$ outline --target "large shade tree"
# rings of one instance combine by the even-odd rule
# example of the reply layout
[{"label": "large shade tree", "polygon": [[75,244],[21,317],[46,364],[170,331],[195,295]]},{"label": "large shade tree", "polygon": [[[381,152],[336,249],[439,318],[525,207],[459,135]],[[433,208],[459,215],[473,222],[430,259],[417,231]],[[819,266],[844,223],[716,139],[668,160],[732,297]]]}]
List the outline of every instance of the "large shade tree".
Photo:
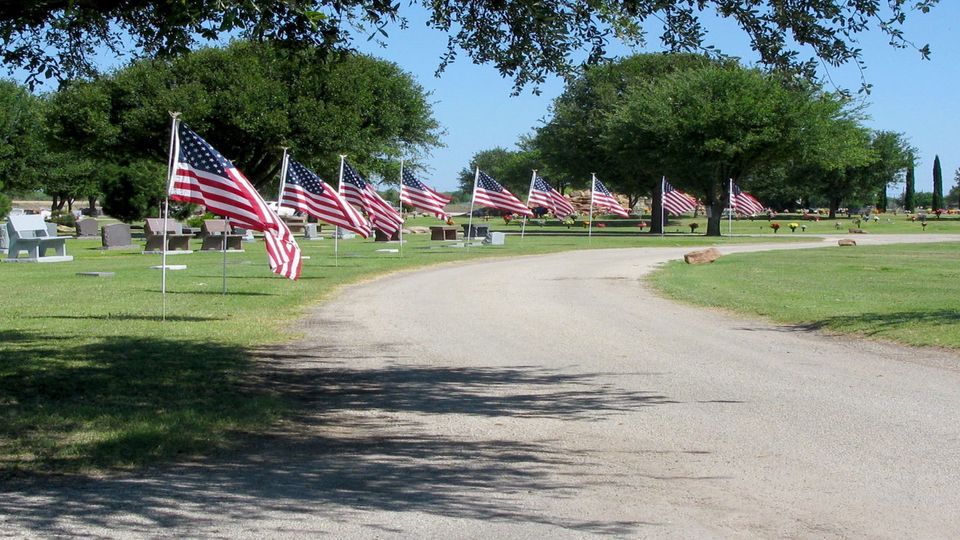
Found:
[{"label": "large shade tree", "polygon": [[707,235],[719,235],[722,212],[727,203],[728,183],[731,178],[749,189],[750,179],[765,169],[778,166],[811,151],[811,141],[827,138],[826,132],[844,113],[835,100],[817,97],[812,88],[783,81],[778,77],[728,63],[675,72],[652,83],[637,86],[624,96],[622,105],[609,117],[604,133],[604,143],[607,151],[626,159],[632,156],[654,165],[678,187],[701,198],[709,212]]},{"label": "large shade tree", "polygon": [[289,44],[319,46],[325,50],[349,44],[352,35],[385,35],[393,23],[405,24],[408,12],[425,10],[427,26],[448,34],[448,50],[439,61],[441,69],[463,50],[474,62],[492,64],[520,87],[541,82],[549,73],[568,73],[583,60],[591,63],[604,57],[607,45],[617,37],[630,42],[644,42],[643,28],[661,29],[660,41],[672,51],[710,50],[701,19],[715,16],[733,21],[745,34],[765,65],[812,74],[817,59],[829,65],[862,61],[858,35],[871,30],[883,32],[895,46],[916,48],[924,57],[929,54],[928,46],[915,46],[902,34],[905,21],[914,11],[927,12],[939,0],[813,0],[786,2],[779,0],[650,0],[581,2],[573,0],[525,0],[510,2],[484,2],[476,0],[416,0],[406,3],[378,0],[281,0],[252,2],[245,0],[189,0],[154,2],[143,0],[48,0],[41,2],[0,2],[0,56],[8,66],[25,68],[35,77],[73,78],[93,74],[97,49],[159,57],[183,54],[201,41],[239,35],[247,39],[279,41]]},{"label": "large shade tree", "polygon": [[235,163],[257,187],[273,195],[281,162],[282,147],[289,147],[294,156],[326,177],[336,178],[340,154],[345,154],[362,172],[396,180],[399,157],[416,158],[438,143],[438,128],[425,92],[411,77],[394,64],[360,55],[324,55],[317,49],[292,51],[275,45],[237,41],[225,49],[204,49],[171,61],[143,60],[94,81],[69,83],[54,96],[53,136],[62,146],[122,165],[145,159],[166,163],[171,111],[181,112],[181,119]]},{"label": "large shade tree", "polygon": [[[660,171],[654,162],[643,160],[641,156],[610,153],[600,144],[605,126],[605,120],[621,103],[624,95],[636,86],[650,83],[676,71],[701,67],[712,63],[706,56],[689,54],[642,54],[587,68],[582,75],[571,81],[560,96],[554,100],[551,119],[536,132],[535,145],[547,165],[557,173],[557,181],[579,187],[589,186],[592,172],[601,173],[606,186],[630,197],[630,207],[635,204],[639,196],[650,194],[659,188]],[[659,197],[654,196],[653,213],[659,215]],[[660,219],[653,219],[653,232],[659,232]]]},{"label": "large shade tree", "polygon": [[10,192],[33,189],[37,188],[42,177],[43,161],[45,150],[43,138],[43,105],[40,99],[32,95],[23,87],[11,81],[0,81],[0,217],[6,216],[10,209]]}]

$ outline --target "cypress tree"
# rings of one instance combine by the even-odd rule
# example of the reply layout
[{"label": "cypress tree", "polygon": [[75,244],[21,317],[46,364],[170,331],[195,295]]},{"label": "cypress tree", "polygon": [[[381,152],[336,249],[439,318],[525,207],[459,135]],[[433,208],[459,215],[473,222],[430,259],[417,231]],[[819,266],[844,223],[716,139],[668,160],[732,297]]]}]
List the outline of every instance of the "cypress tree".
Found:
[{"label": "cypress tree", "polygon": [[906,183],[904,197],[904,207],[907,212],[913,212],[915,204],[914,201],[915,185],[914,166],[911,158],[911,164],[908,168],[906,174]]},{"label": "cypress tree", "polygon": [[943,199],[942,176],[941,167],[938,154],[935,158],[933,169],[933,195],[932,210],[943,208]]}]

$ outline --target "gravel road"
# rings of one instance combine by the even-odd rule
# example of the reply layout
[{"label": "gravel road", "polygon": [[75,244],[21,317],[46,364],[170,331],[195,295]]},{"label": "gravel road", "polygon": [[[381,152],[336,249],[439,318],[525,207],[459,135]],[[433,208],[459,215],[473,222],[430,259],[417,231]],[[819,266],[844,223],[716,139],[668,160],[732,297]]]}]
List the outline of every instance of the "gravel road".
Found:
[{"label": "gravel road", "polygon": [[[302,321],[304,340],[262,352],[262,382],[298,401],[301,414],[230,455],[128,475],[103,478],[25,479],[0,488],[0,536],[194,537],[471,538],[699,537],[960,538],[960,355],[888,345],[806,331],[673,303],[656,296],[642,283],[644,273],[689,249],[596,250],[489,261],[399,274],[345,289]],[[860,243],[930,240],[876,235]],[[721,248],[724,253],[773,248],[746,244]]]}]

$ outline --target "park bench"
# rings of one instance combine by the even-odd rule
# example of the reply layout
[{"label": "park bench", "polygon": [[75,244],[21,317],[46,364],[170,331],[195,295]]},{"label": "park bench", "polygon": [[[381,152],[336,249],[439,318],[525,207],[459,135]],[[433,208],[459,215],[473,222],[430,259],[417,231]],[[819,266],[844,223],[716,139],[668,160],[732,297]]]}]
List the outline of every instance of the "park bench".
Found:
[{"label": "park bench", "polygon": [[243,238],[243,234],[234,234],[230,223],[226,220],[204,220],[201,229],[201,236],[202,240],[201,251],[221,251],[224,246],[224,236],[226,236],[226,249],[229,251],[243,251],[241,243]]},{"label": "park bench", "polygon": [[164,229],[166,227],[167,235],[167,251],[177,251],[179,250],[189,252],[189,241],[192,235],[182,233],[182,225],[174,220],[158,218],[146,218],[144,226],[144,234],[146,242],[144,250],[145,253],[158,252],[164,251],[163,241]]},{"label": "park bench", "polygon": [[[6,227],[7,237],[8,237],[7,262],[58,262],[71,261],[74,257],[66,255],[65,237],[58,237],[52,234],[41,216],[37,215],[20,215],[9,217]],[[46,256],[46,251],[51,248],[55,250],[56,256]],[[27,257],[21,257],[19,253],[27,251]]]}]

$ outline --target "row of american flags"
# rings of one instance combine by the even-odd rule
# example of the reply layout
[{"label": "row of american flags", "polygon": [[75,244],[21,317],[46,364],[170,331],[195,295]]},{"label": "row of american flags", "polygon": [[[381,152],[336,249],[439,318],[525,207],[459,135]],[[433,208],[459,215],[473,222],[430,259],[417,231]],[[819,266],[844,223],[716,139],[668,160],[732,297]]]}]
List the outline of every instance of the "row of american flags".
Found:
[{"label": "row of american flags", "polygon": [[[243,174],[226,158],[178,119],[173,132],[172,165],[168,194],[170,199],[204,206],[212,213],[225,217],[236,226],[263,233],[270,266],[274,273],[296,280],[302,272],[302,253],[289,228],[269,206]],[[382,198],[371,183],[366,181],[346,159],[341,158],[339,190],[335,189],[307,167],[284,153],[279,204],[368,238],[374,228],[391,237],[400,232],[404,221],[400,211]],[[562,220],[576,212],[573,203],[534,171],[526,204],[489,175],[477,168],[472,202],[483,206],[532,218],[531,208],[542,207]],[[408,170],[401,170],[400,202],[445,219],[449,217],[444,207],[453,199],[429,187]],[[592,175],[591,208],[627,217],[629,213],[602,182]],[[678,215],[696,208],[697,199],[674,188],[664,179],[662,183],[662,204],[666,211]],[[763,210],[763,205],[730,181],[730,201],[738,213],[754,214]]]}]

